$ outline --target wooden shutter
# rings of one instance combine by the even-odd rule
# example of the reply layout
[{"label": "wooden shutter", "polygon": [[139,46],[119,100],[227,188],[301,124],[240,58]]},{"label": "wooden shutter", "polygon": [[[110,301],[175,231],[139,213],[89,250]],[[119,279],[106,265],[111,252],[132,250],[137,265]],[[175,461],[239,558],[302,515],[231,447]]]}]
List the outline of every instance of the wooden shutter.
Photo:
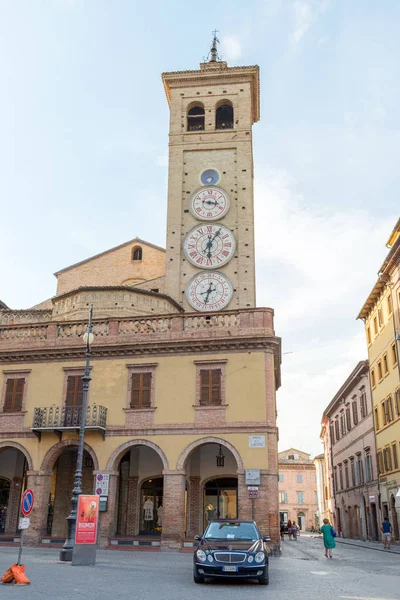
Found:
[{"label": "wooden shutter", "polygon": [[211,376],[210,378],[212,383],[211,396],[211,404],[215,406],[217,405],[221,405],[221,369],[213,369],[211,372]]},{"label": "wooden shutter", "polygon": [[210,387],[210,370],[200,370],[200,405],[209,405]]},{"label": "wooden shutter", "polygon": [[152,375],[151,371],[146,373],[133,373],[132,375],[131,408],[149,408],[151,405],[151,387]]},{"label": "wooden shutter", "polygon": [[3,408],[4,412],[8,412],[21,411],[25,380],[24,378],[16,378],[14,379],[8,379],[6,385],[6,391],[4,404]]},{"label": "wooden shutter", "polygon": [[65,402],[66,406],[81,406],[83,399],[83,386],[82,375],[76,376],[68,376],[67,383],[67,389],[66,400]]},{"label": "wooden shutter", "polygon": [[135,372],[132,376],[132,382],[131,403],[131,408],[139,408],[140,406],[140,374]]},{"label": "wooden shutter", "polygon": [[146,408],[150,407],[151,403],[151,381],[152,375],[149,371],[148,373],[143,373],[141,374],[142,386],[142,395],[141,406],[142,408]]},{"label": "wooden shutter", "polygon": [[200,371],[200,405],[207,406],[216,406],[221,405],[222,400],[221,389],[221,385],[222,373],[220,369],[209,369]]},{"label": "wooden shutter", "polygon": [[353,419],[354,425],[357,425],[358,421],[358,416],[357,403],[358,402],[354,401],[352,403]]}]

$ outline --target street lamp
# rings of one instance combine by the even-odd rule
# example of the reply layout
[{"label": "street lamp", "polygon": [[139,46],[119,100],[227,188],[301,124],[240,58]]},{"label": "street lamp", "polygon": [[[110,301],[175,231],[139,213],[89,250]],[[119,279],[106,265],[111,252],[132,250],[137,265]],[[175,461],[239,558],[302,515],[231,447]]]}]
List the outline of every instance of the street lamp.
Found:
[{"label": "street lamp", "polygon": [[92,325],[93,305],[91,305],[89,312],[89,320],[87,332],[83,335],[83,341],[86,347],[86,359],[85,372],[82,378],[83,384],[83,393],[81,410],[77,460],[76,469],[74,477],[74,485],[72,493],[72,506],[70,515],[67,517],[68,531],[66,540],[63,547],[60,552],[60,560],[65,562],[72,561],[72,555],[74,544],[75,533],[77,514],[78,497],[82,494],[82,472],[85,430],[87,407],[87,399],[90,379],[90,369],[91,347],[94,337],[92,330]]},{"label": "street lamp", "polygon": [[224,467],[225,456],[224,456],[221,445],[219,445],[219,452],[216,456],[217,467]]}]

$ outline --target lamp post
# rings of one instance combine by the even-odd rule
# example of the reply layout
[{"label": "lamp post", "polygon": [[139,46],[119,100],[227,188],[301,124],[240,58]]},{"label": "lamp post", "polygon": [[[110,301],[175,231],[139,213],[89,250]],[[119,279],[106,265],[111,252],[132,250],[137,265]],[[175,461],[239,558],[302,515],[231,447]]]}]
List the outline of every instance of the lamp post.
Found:
[{"label": "lamp post", "polygon": [[89,316],[88,331],[83,335],[83,340],[86,346],[86,359],[85,372],[82,378],[83,384],[83,392],[80,421],[78,449],[76,469],[74,477],[74,485],[72,493],[72,506],[70,515],[67,517],[68,531],[66,540],[63,547],[60,552],[60,560],[65,562],[72,561],[72,555],[74,544],[75,533],[77,514],[78,497],[82,494],[82,472],[85,430],[87,407],[87,400],[90,378],[90,370],[91,346],[94,338],[92,331],[92,325],[93,305],[90,305]]}]

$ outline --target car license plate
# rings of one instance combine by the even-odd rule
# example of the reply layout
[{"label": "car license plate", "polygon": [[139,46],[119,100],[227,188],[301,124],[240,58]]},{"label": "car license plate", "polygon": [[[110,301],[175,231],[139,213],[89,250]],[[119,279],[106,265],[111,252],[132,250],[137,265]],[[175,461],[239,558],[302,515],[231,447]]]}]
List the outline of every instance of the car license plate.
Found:
[{"label": "car license plate", "polygon": [[223,572],[238,572],[238,567],[236,566],[223,566],[222,568]]}]

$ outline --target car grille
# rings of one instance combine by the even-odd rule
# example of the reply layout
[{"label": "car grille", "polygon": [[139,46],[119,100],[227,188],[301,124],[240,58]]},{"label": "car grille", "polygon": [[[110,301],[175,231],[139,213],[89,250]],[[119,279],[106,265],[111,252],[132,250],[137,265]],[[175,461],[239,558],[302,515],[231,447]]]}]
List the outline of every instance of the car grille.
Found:
[{"label": "car grille", "polygon": [[245,562],[246,558],[246,553],[216,552],[215,551],[214,555],[216,562],[227,563],[241,563]]}]

